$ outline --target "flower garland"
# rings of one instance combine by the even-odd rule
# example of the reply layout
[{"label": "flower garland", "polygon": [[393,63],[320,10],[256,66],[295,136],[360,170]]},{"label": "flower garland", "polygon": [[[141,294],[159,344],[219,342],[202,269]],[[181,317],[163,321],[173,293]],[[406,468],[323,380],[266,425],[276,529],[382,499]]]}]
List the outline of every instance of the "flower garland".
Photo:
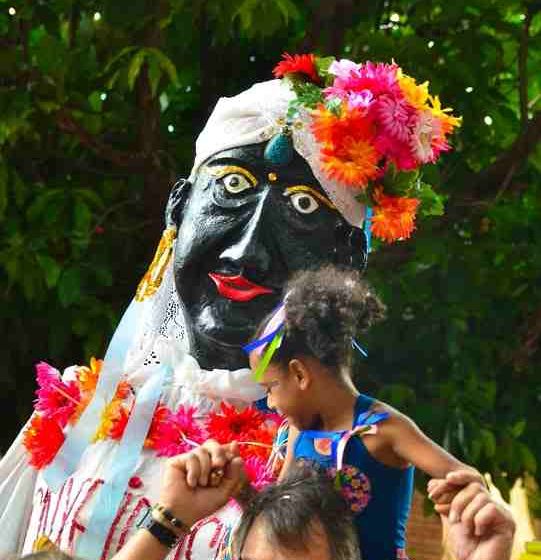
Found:
[{"label": "flower garland", "polygon": [[448,108],[443,109],[439,97],[430,95],[427,82],[419,85],[396,64],[367,62],[359,64],[347,59],[336,60],[332,57],[319,57],[312,54],[292,55],[285,53],[273,71],[275,77],[287,79],[296,95],[289,108],[288,119],[295,119],[301,109],[307,110],[311,120],[310,127],[320,147],[320,167],[326,177],[345,186],[360,189],[359,200],[375,210],[370,224],[372,233],[381,240],[389,242],[409,237],[415,228],[415,220],[418,209],[425,215],[440,215],[444,212],[442,200],[427,183],[421,181],[420,169],[422,165],[436,162],[442,152],[449,150],[448,136],[460,125],[461,119],[453,116]]},{"label": "flower garland", "polygon": [[[277,470],[273,443],[283,418],[275,413],[266,413],[250,407],[240,410],[223,402],[219,410],[208,415],[205,421],[197,420],[195,407],[180,406],[175,411],[160,402],[155,410],[145,442],[144,447],[155,452],[158,457],[171,457],[188,451],[211,437],[221,443],[237,441],[240,447],[240,455],[244,459],[248,478],[256,490],[274,480]],[[23,436],[23,443],[28,453],[30,465],[39,470],[51,463],[65,439],[64,428],[76,422],[93,396],[103,362],[92,357],[89,366],[76,367],[74,380],[63,381],[59,371],[45,362],[36,364],[36,376],[38,387],[36,392],[35,411]],[[109,439],[119,441],[123,435],[135,398],[135,391],[128,382],[122,381],[112,399],[103,409],[100,423],[93,438],[93,442]]]}]

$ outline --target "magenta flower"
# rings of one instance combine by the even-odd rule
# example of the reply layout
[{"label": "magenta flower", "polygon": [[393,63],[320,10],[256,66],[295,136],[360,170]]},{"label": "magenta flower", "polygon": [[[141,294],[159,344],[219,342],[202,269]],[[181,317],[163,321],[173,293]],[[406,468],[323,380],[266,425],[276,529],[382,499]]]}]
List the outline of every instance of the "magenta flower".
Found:
[{"label": "magenta flower", "polygon": [[39,362],[35,367],[38,386],[36,393],[35,409],[40,412],[45,419],[56,421],[61,427],[65,427],[69,420],[75,412],[76,408],[80,401],[80,393],[78,385],[75,381],[63,382],[59,371],[45,362]]},{"label": "magenta flower", "polygon": [[159,408],[159,413],[155,415],[147,438],[152,441],[152,446],[156,451],[158,456],[171,457],[189,451],[199,444],[203,443],[207,438],[207,433],[200,425],[194,417],[196,411],[195,407],[186,407],[180,406],[177,411],[173,413],[164,407]]},{"label": "magenta flower", "polygon": [[259,490],[262,488],[275,481],[275,478],[270,471],[265,461],[257,456],[255,455],[248,458],[244,461],[244,466],[246,474],[252,486]]},{"label": "magenta flower", "polygon": [[391,136],[383,134],[376,137],[375,144],[378,150],[386,156],[388,162],[394,163],[398,170],[409,171],[417,168],[419,164],[412,152],[410,144],[398,141],[397,139],[393,139]]},{"label": "magenta flower", "polygon": [[375,105],[375,109],[381,129],[381,132],[405,143],[409,142],[416,113],[415,109],[402,97],[397,97],[386,94],[380,96]]},{"label": "magenta flower", "polygon": [[368,62],[358,65],[346,60],[342,60],[331,65],[328,71],[336,76],[332,86],[323,90],[326,98],[332,97],[347,98],[350,92],[355,92],[359,93],[365,90],[370,91],[375,98],[386,93],[396,95],[400,95],[400,89],[398,85],[396,76],[398,67],[396,64],[389,64]]}]

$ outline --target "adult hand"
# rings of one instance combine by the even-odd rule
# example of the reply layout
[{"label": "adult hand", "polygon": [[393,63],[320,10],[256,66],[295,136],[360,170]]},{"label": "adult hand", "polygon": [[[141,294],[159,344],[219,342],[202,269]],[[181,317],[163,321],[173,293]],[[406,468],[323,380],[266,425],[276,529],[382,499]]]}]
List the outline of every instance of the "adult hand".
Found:
[{"label": "adult hand", "polygon": [[452,473],[451,479],[456,486],[462,486],[461,490],[457,492],[451,503],[448,517],[449,521],[449,542],[457,560],[510,560],[515,524],[511,515],[505,508],[493,501],[484,485],[480,483],[474,471],[460,470]]},{"label": "adult hand", "polygon": [[[208,440],[204,444],[190,452],[174,457],[168,460],[163,474],[159,502],[187,525],[191,526],[197,521],[213,513],[225,504],[244,482],[245,478],[242,461],[238,452],[238,447],[236,443],[221,445],[213,440]],[[215,469],[223,469],[223,475],[218,485],[210,484],[211,472]]]}]

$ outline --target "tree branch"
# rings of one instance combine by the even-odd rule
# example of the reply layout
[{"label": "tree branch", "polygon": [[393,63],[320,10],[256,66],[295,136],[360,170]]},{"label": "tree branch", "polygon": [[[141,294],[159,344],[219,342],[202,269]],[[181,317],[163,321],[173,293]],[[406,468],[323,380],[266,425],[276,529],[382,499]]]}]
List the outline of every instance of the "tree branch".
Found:
[{"label": "tree branch", "polygon": [[521,338],[521,343],[519,348],[513,358],[513,363],[516,369],[524,369],[539,349],[541,341],[541,306],[526,320],[524,332]]},{"label": "tree branch", "polygon": [[72,50],[75,45],[77,33],[79,27],[80,21],[80,9],[78,5],[74,5],[71,10],[69,20],[69,37],[68,41],[69,49]]},{"label": "tree branch", "polygon": [[541,140],[541,111],[537,111],[527,123],[522,133],[518,136],[509,149],[501,153],[494,162],[474,178],[474,186],[472,190],[476,194],[476,198],[482,199],[491,193],[498,192],[505,183],[509,184],[515,173],[525,161]]},{"label": "tree branch", "polygon": [[77,137],[81,144],[95,152],[99,157],[133,173],[144,173],[148,167],[149,159],[140,153],[116,150],[101,141],[95,136],[90,133],[79,123],[78,123],[69,110],[62,108],[56,114],[56,123],[59,129],[63,132]]},{"label": "tree branch", "polygon": [[343,48],[344,32],[353,20],[356,3],[352,0],[328,0],[322,3],[306,2],[307,10],[311,14],[304,38],[300,45],[299,51],[308,52],[318,49],[328,54],[337,56],[341,54]]}]

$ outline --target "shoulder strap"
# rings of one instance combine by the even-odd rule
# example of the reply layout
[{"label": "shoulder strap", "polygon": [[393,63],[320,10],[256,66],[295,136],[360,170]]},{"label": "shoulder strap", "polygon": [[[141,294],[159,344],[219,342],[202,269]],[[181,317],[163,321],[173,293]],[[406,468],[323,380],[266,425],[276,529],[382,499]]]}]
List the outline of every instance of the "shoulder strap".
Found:
[{"label": "shoulder strap", "polygon": [[355,410],[357,414],[368,411],[374,402],[373,398],[363,394],[359,394],[355,406]]}]

